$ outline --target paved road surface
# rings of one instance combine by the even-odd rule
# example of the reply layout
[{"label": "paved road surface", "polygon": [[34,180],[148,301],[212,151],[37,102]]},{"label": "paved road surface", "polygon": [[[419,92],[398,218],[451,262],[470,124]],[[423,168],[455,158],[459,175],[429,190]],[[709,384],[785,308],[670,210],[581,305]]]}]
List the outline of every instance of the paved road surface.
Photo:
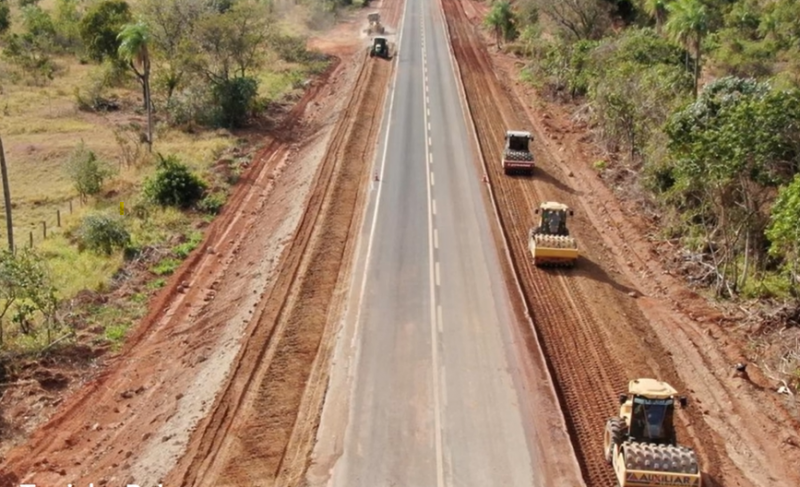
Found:
[{"label": "paved road surface", "polygon": [[[377,165],[382,181],[373,184],[354,281],[355,303],[336,353],[331,386],[322,419],[314,466],[308,475],[313,484],[345,487],[542,486],[534,471],[516,390],[509,369],[513,356],[510,345],[511,308],[481,195],[481,180],[469,146],[472,135],[467,130],[448,49],[439,3],[431,0],[406,0],[392,99],[388,101]],[[348,363],[348,353],[356,355],[356,363]]]}]

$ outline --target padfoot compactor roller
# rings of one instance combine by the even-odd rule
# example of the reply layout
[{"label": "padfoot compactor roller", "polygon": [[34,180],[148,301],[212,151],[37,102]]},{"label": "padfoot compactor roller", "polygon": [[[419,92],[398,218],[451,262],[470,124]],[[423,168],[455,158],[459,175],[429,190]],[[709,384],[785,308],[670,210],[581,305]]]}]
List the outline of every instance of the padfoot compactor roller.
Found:
[{"label": "padfoot compactor roller", "polygon": [[680,486],[700,487],[702,483],[700,470],[695,452],[687,447],[678,445],[673,420],[675,402],[686,407],[686,397],[677,397],[677,391],[669,384],[653,379],[642,378],[630,381],[627,394],[620,394],[620,415],[607,421],[604,436],[605,459],[612,465],[619,487]]},{"label": "padfoot compactor roller", "polygon": [[542,216],[539,226],[531,229],[529,235],[529,248],[533,258],[534,265],[541,267],[557,266],[566,267],[574,266],[579,254],[576,242],[569,234],[566,223],[567,216],[573,216],[573,211],[563,204],[554,202],[544,202],[534,212]]}]

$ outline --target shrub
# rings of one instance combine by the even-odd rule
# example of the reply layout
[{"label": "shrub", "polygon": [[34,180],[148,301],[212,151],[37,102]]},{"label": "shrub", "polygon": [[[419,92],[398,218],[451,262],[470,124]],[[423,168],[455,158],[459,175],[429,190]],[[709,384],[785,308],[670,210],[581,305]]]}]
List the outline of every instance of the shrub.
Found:
[{"label": "shrub", "polygon": [[130,233],[125,227],[124,221],[120,218],[107,215],[96,214],[87,216],[82,221],[78,233],[79,238],[82,246],[98,253],[102,253],[109,255],[116,249],[122,249],[130,243],[131,239]]},{"label": "shrub", "polygon": [[198,207],[199,210],[209,214],[215,215],[219,213],[226,202],[226,198],[225,194],[221,193],[213,193],[208,195],[199,202]]},{"label": "shrub", "polygon": [[11,22],[10,12],[10,8],[6,2],[0,2],[0,34],[4,33],[10,28]]},{"label": "shrub", "polygon": [[82,141],[73,152],[66,164],[65,169],[75,188],[83,199],[88,195],[94,195],[100,192],[103,183],[107,178],[113,174],[113,170],[106,162],[99,160],[94,152],[86,148]]},{"label": "shrub", "polygon": [[238,76],[233,78],[217,81],[212,86],[212,91],[214,102],[218,109],[215,120],[217,126],[233,129],[244,126],[253,107],[258,91],[258,81],[254,78],[246,76]]},{"label": "shrub", "polygon": [[147,180],[144,187],[145,196],[153,202],[162,206],[172,206],[180,208],[188,208],[202,197],[207,186],[205,182],[195,174],[175,156],[171,155],[165,158],[159,153],[158,170],[154,177]]}]

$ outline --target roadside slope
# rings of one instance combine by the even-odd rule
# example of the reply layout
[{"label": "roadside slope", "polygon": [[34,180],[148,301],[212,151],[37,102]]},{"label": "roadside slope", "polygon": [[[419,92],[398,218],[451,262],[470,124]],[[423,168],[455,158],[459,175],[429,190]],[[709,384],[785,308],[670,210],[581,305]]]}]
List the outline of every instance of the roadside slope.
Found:
[{"label": "roadside slope", "polygon": [[[644,314],[645,304],[630,279],[620,273],[618,257],[627,253],[612,246],[620,244],[604,236],[615,231],[593,213],[588,195],[567,183],[562,171],[554,164],[555,156],[540,143],[533,142],[539,165],[533,179],[503,176],[499,163],[504,129],[530,129],[539,142],[545,137],[529,119],[521,104],[499,78],[480,38],[478,28],[470,23],[459,0],[443,0],[454,46],[462,71],[468,98],[487,165],[487,172],[501,212],[501,219],[534,320],[558,387],[588,486],[609,484],[612,476],[602,457],[602,432],[606,418],[617,413],[616,394],[623,391],[629,379],[640,376],[657,376],[689,394],[695,404],[678,415],[683,441],[697,449],[710,485],[796,485],[797,475],[781,460],[786,448],[759,435],[757,429],[738,428],[748,413],[733,410],[737,417],[729,417],[721,387],[693,369],[704,362],[680,354],[684,345],[669,339],[669,331],[660,329],[669,315]],[[535,224],[533,209],[543,200],[559,200],[577,209],[571,227],[584,256],[573,271],[544,271],[531,266],[527,245],[527,230]]]},{"label": "roadside slope", "polygon": [[[342,101],[336,94],[348,90],[353,81],[353,46],[333,46],[343,61],[332,66],[306,93],[282,124],[281,132],[268,141],[246,173],[221,215],[210,228],[204,242],[175,273],[154,303],[148,316],[137,327],[120,355],[110,364],[106,372],[69,399],[61,411],[23,446],[11,451],[0,467],[2,487],[28,482],[43,484],[113,482],[157,482],[170,470],[187,445],[192,428],[207,414],[235,359],[242,334],[253,316],[253,310],[274,284],[280,256],[290,240],[303,209],[296,202],[304,200]],[[358,44],[354,49],[360,57],[364,52]]]}]

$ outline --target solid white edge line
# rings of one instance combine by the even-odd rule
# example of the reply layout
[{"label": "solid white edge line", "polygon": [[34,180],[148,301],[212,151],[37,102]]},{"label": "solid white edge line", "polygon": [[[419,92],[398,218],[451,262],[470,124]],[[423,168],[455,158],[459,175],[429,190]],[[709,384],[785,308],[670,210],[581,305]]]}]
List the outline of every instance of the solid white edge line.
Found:
[{"label": "solid white edge line", "polygon": [[[428,182],[426,186],[428,203],[429,262],[430,268],[430,304],[431,320],[430,324],[431,334],[432,368],[434,410],[434,431],[437,483],[437,487],[444,487],[443,445],[441,425],[441,415],[439,373],[438,341],[436,307],[436,286],[433,281],[438,281],[438,272],[434,273],[434,231],[433,217],[435,213],[435,201],[432,196],[431,173],[425,166],[425,171]],[[428,121],[427,111],[429,100],[427,95],[428,89],[425,74],[421,76],[426,95],[423,110],[426,126]],[[430,136],[428,136],[428,143],[425,147],[426,159],[430,157]],[[422,53],[424,59],[426,51],[423,44]],[[438,262],[435,266],[438,271]]]},{"label": "solid white edge line", "polygon": [[[360,335],[359,331],[367,280],[367,276],[370,266],[370,260],[376,227],[380,204],[383,184],[383,180],[388,152],[388,146],[389,136],[391,132],[391,125],[398,73],[397,65],[395,65],[395,70],[390,87],[391,92],[388,110],[387,119],[386,131],[384,139],[384,149],[382,154],[378,188],[375,199],[375,206],[373,212],[370,233],[368,239],[360,292],[359,290],[358,306],[355,318],[356,328],[353,335],[351,345],[351,349],[355,347],[355,343]],[[402,44],[407,4],[405,4],[400,22],[400,33],[397,44],[397,52]],[[357,369],[357,362],[353,367]]]}]

